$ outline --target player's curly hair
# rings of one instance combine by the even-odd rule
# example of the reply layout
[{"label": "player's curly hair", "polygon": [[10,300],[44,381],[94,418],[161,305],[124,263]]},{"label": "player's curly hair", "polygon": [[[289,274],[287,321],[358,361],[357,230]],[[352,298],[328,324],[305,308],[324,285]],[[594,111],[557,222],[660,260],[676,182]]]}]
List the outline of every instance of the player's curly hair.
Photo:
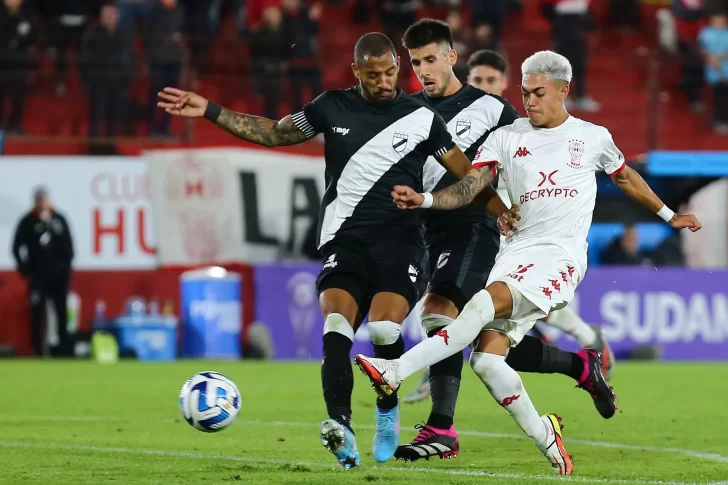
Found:
[{"label": "player's curly hair", "polygon": [[407,49],[415,49],[423,47],[432,43],[441,44],[447,44],[451,50],[454,44],[452,32],[448,24],[442,21],[428,18],[420,20],[406,29],[402,41],[403,46]]}]

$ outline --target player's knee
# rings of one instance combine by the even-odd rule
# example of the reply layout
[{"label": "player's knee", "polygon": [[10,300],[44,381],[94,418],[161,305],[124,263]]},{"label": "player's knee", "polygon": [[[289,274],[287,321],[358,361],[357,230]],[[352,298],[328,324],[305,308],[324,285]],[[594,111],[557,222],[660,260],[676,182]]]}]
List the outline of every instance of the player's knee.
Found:
[{"label": "player's knee", "polygon": [[432,333],[451,324],[453,322],[453,318],[443,314],[426,312],[424,310],[421,314],[421,323],[424,329],[428,336],[432,336]]},{"label": "player's knee", "polygon": [[440,295],[432,293],[428,293],[425,297],[422,308],[422,315],[433,314],[446,316],[452,319],[456,318],[459,312],[457,306],[449,299]]},{"label": "player's knee", "polygon": [[324,324],[324,336],[331,333],[336,333],[344,336],[348,338],[352,341],[354,340],[354,330],[351,323],[342,315],[338,313],[329,313],[326,318]]},{"label": "player's knee", "polygon": [[502,367],[507,365],[503,356],[501,356],[484,352],[472,352],[470,359],[470,365],[475,374],[479,376],[481,380],[485,381],[500,370]]},{"label": "player's knee", "polygon": [[401,325],[392,321],[372,321],[367,325],[371,342],[376,346],[381,346],[394,344],[399,339],[401,332]]}]

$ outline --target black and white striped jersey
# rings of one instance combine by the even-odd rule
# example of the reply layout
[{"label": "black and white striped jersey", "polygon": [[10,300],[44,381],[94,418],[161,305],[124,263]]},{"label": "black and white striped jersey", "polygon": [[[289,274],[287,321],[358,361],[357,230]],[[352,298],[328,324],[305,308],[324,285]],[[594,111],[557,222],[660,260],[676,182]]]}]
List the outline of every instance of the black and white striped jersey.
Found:
[{"label": "black and white striped jersey", "polygon": [[327,91],[305,106],[302,111],[292,115],[293,122],[305,135],[312,137],[318,133],[325,133],[325,192],[320,209],[318,247],[322,246],[349,228],[378,225],[416,225],[422,223],[415,211],[399,210],[393,202],[391,194],[394,185],[407,185],[422,192],[422,177],[424,165],[429,156],[438,159],[455,146],[443,119],[418,99],[400,91],[394,101],[386,103],[370,103],[363,99],[358,86],[349,89]]},{"label": "black and white striped jersey", "polygon": [[[499,127],[509,125],[520,116],[510,103],[498,96],[492,95],[466,84],[455,94],[445,97],[437,98],[431,97],[422,91],[412,95],[420,99],[442,116],[454,141],[471,161],[490,133]],[[424,211],[423,219],[426,241],[431,241],[444,237],[454,225],[464,223],[483,222],[494,229],[498,233],[496,222],[479,207],[471,205],[456,211],[438,211],[432,210]],[[449,172],[434,158],[429,158],[424,166],[423,182],[424,190],[437,191],[457,182],[457,178]]]}]

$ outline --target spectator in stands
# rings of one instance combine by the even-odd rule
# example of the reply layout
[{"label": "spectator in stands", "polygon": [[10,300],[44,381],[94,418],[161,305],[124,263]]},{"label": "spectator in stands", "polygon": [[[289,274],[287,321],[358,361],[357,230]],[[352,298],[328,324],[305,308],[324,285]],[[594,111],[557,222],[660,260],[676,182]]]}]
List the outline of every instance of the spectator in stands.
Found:
[{"label": "spectator in stands", "polygon": [[142,22],[151,15],[159,1],[157,0],[117,0],[116,4],[119,10],[119,23],[121,30],[122,30],[128,33],[133,31],[136,23]]},{"label": "spectator in stands", "polygon": [[[474,29],[484,25],[490,26],[491,32],[491,37],[494,44],[498,43],[501,37],[506,15],[508,8],[508,0],[471,0],[472,25]],[[497,47],[495,45],[487,46],[483,45],[478,49],[488,49]]]},{"label": "spectator in stands", "polygon": [[566,102],[568,109],[589,112],[596,112],[600,110],[600,105],[587,94],[587,62],[588,58],[587,45],[587,32],[591,23],[588,0],[575,1],[567,0],[542,0],[542,10],[552,23],[552,33],[555,51],[564,56],[571,62],[573,73],[570,95]]},{"label": "spectator in stands", "polygon": [[707,22],[708,13],[705,2],[701,0],[672,0],[672,11],[678,36],[678,49],[681,59],[681,71],[680,88],[687,96],[692,112],[702,112],[705,108],[701,100],[701,91],[704,81],[704,69],[700,49],[697,43],[697,36],[700,30]]},{"label": "spectator in stands", "polygon": [[163,137],[171,135],[170,128],[171,118],[157,108],[157,94],[166,87],[179,85],[184,55],[183,37],[182,33],[184,18],[183,11],[176,0],[160,0],[158,4],[148,18],[145,28],[145,49],[149,63],[150,91],[148,111],[149,135]]},{"label": "spectator in stands", "polygon": [[259,93],[263,98],[263,116],[272,119],[279,119],[279,100],[283,77],[287,67],[286,63],[290,50],[285,33],[282,28],[282,14],[280,9],[276,7],[268,7],[263,14],[263,25],[251,35],[250,48],[251,61],[253,69],[253,79]]},{"label": "spectator in stands", "polygon": [[[24,103],[27,92],[28,75],[33,57],[31,52],[36,36],[36,28],[32,21],[29,11],[24,5],[24,0],[5,0],[0,6],[0,128],[9,132],[18,134],[22,133],[22,122],[24,110]],[[8,116],[5,116],[5,103],[6,99],[10,106]]]},{"label": "spectator in stands", "polygon": [[[185,15],[185,21],[186,31],[191,34],[190,43],[190,60],[197,64],[201,62],[200,60],[205,58],[211,44],[218,32],[223,2],[223,0],[182,0],[180,3]],[[241,0],[236,0],[237,7],[240,7]]]},{"label": "spectator in stands", "polygon": [[47,189],[39,188],[34,191],[35,204],[33,210],[26,214],[19,222],[15,232],[12,250],[20,275],[27,281],[31,313],[31,330],[33,350],[36,356],[43,356],[46,327],[46,301],[51,300],[55,309],[59,340],[58,354],[64,355],[70,352],[67,329],[67,298],[71,273],[71,265],[74,255],[72,237],[65,217],[50,205]]},{"label": "spectator in stands", "polygon": [[89,136],[99,136],[102,124],[106,124],[106,136],[111,137],[115,136],[126,92],[134,73],[134,59],[132,38],[119,28],[119,11],[115,4],[111,3],[103,6],[100,13],[100,24],[87,30],[83,40],[81,55],[81,73],[89,98],[90,115],[89,120]]},{"label": "spectator in stands", "polygon": [[461,82],[465,83],[467,78],[468,71],[467,64],[467,59],[469,48],[471,41],[471,34],[465,28],[463,18],[461,14],[458,10],[450,10],[447,16],[446,21],[452,31],[453,39],[453,49],[457,52],[458,56],[457,63],[453,66],[453,70],[456,76]]},{"label": "spectator in stands", "polygon": [[311,7],[301,4],[300,0],[283,0],[284,15],[281,27],[288,37],[287,45],[291,46],[291,53],[289,69],[289,76],[291,87],[293,111],[300,110],[303,106],[304,89],[311,88],[310,100],[322,93],[322,73],[318,57],[319,53],[319,44],[320,20],[322,9],[321,4],[315,4]]},{"label": "spectator in stands", "polygon": [[604,264],[617,265],[636,265],[651,264],[650,259],[644,256],[639,250],[639,235],[635,226],[630,224],[626,226],[623,234],[614,239],[610,245],[605,249],[601,259]]},{"label": "spectator in stands", "polygon": [[711,16],[709,25],[703,28],[699,35],[699,41],[705,61],[705,77],[708,83],[712,86],[714,103],[713,108],[713,128],[719,134],[728,136],[728,17],[725,12]]},{"label": "spectator in stands", "polygon": [[640,21],[640,11],[639,0],[609,0],[609,22],[612,27],[619,27],[638,28]]},{"label": "spectator in stands", "polygon": [[476,52],[480,50],[498,50],[499,42],[491,25],[487,23],[482,23],[475,28],[471,37],[469,52]]},{"label": "spectator in stands", "polygon": [[421,0],[382,0],[380,3],[380,19],[383,29],[383,33],[392,39],[398,49],[402,48],[400,40],[407,27],[414,23],[417,19],[417,12],[421,7]]},{"label": "spectator in stands", "polygon": [[66,92],[66,80],[69,52],[72,46],[80,45],[83,34],[90,23],[92,16],[97,16],[100,8],[99,2],[94,0],[67,0],[53,2],[51,14],[52,15],[51,26],[54,45],[57,53],[56,76],[56,94],[63,97]]}]

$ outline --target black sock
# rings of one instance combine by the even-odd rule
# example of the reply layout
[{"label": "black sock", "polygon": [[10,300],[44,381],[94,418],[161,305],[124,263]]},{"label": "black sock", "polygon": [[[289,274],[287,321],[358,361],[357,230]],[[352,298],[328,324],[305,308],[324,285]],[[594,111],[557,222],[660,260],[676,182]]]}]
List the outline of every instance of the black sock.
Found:
[{"label": "black sock", "polygon": [[[405,344],[401,334],[394,343],[389,345],[374,345],[375,357],[390,360],[396,359],[402,356],[405,351]],[[380,397],[377,400],[377,406],[381,409],[392,409],[397,406],[398,401],[396,391],[390,395],[384,398]]]},{"label": "black sock", "polygon": [[515,370],[520,372],[543,373],[557,373],[569,376],[577,380],[581,377],[584,367],[584,361],[574,353],[566,351],[545,343],[539,338],[527,334],[518,345],[510,350],[505,362]]},{"label": "black sock", "polygon": [[323,360],[321,370],[322,387],[329,417],[335,420],[351,429],[351,397],[353,389],[353,376],[350,353],[353,343],[348,337],[336,332],[327,332],[323,338]]},{"label": "black sock", "polygon": [[[430,367],[430,378],[432,402],[431,414],[428,416],[427,424],[439,429],[449,429],[453,424],[455,407],[459,391],[463,364],[463,351],[446,358]],[[431,336],[437,331],[432,331],[429,336]]]}]

